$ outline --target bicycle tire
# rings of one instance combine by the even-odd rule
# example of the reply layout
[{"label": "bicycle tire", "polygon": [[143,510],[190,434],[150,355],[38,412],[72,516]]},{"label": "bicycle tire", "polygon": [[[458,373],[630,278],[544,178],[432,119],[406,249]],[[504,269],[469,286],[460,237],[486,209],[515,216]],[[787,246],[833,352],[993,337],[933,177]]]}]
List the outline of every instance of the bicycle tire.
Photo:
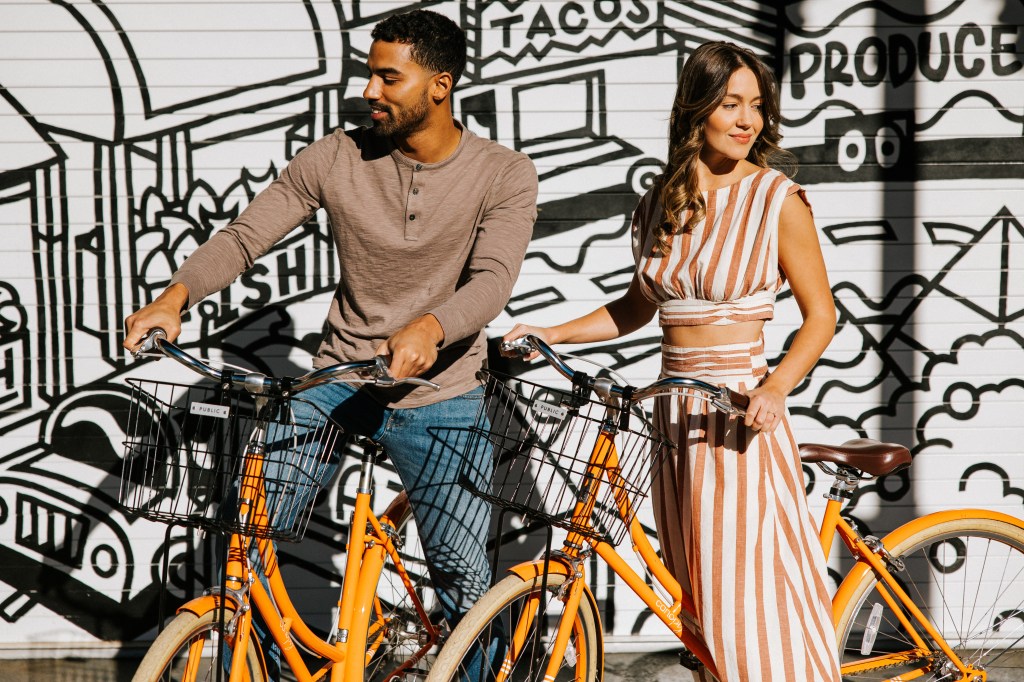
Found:
[{"label": "bicycle tire", "polygon": [[[477,654],[484,648],[490,649],[506,632],[513,632],[511,623],[516,622],[526,600],[539,595],[546,576],[525,579],[517,574],[510,575],[491,588],[468,612],[449,637],[431,669],[427,682],[447,682],[454,679],[496,679],[494,668],[501,667],[505,673],[504,680],[522,682],[544,679],[548,658],[547,652],[564,605],[558,595],[568,576],[549,573],[546,577],[546,586],[549,596],[545,601],[546,616],[541,628],[532,627],[521,651],[530,655],[519,656],[512,668],[506,671],[502,654],[491,655],[489,674],[481,674],[476,662],[483,659]],[[574,619],[573,630],[566,657],[555,680],[573,680],[579,682],[596,682],[603,677],[603,639],[597,605],[590,590],[584,586],[585,591]]]},{"label": "bicycle tire", "polygon": [[[902,559],[906,567],[903,571],[892,570],[892,574],[961,659],[988,670],[988,682],[1024,679],[1024,655],[1004,656],[1011,647],[1024,643],[1024,530],[1012,523],[985,517],[983,512],[967,513],[968,518],[951,518],[914,530],[887,549],[892,556]],[[920,680],[954,680],[944,656],[932,655],[882,669],[852,672],[851,667],[876,656],[912,651],[913,645],[882,598],[870,599],[878,580],[873,571],[866,571],[856,582],[835,623],[840,657],[846,681],[886,680],[915,671],[928,670]],[[868,626],[873,614],[876,620],[874,628]]]},{"label": "bicycle tire", "polygon": [[[217,652],[220,648],[215,634],[221,623],[221,611],[217,606],[197,615],[190,611],[182,611],[169,623],[151,645],[132,679],[132,682],[196,682],[217,679]],[[247,655],[249,673],[248,682],[265,682],[267,676],[257,639],[250,633]],[[201,644],[200,659],[196,664],[198,668],[194,675],[186,677],[184,668],[188,667],[190,650],[195,643]],[[235,611],[231,610],[225,614],[224,622],[230,622]],[[223,673],[222,679],[227,679],[227,673]]]}]

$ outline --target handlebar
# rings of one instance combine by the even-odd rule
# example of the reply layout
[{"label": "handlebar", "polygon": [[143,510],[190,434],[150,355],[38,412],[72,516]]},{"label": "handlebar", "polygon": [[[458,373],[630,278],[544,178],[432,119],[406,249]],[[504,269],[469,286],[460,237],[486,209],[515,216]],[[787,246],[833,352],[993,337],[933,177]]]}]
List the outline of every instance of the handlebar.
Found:
[{"label": "handlebar", "polygon": [[743,416],[750,400],[747,396],[725,387],[716,386],[700,380],[681,377],[669,377],[660,379],[645,387],[641,388],[620,385],[605,377],[592,377],[571,367],[542,339],[536,335],[528,334],[511,341],[502,342],[501,349],[508,352],[514,352],[523,355],[536,351],[564,377],[584,389],[594,391],[606,401],[616,398],[636,401],[660,395],[675,393],[682,389],[702,394],[718,409],[727,413]]},{"label": "handlebar", "polygon": [[437,391],[441,386],[427,380],[414,377],[396,379],[390,375],[386,358],[379,356],[366,360],[343,363],[315,370],[295,378],[274,378],[260,372],[250,371],[219,370],[200,359],[193,356],[167,340],[165,330],[155,327],[131,353],[135,358],[146,357],[169,357],[199,374],[220,383],[242,388],[253,394],[276,393],[286,396],[304,391],[319,385],[340,379],[343,375],[352,374],[362,375],[357,381],[387,387],[406,385],[425,386]]}]

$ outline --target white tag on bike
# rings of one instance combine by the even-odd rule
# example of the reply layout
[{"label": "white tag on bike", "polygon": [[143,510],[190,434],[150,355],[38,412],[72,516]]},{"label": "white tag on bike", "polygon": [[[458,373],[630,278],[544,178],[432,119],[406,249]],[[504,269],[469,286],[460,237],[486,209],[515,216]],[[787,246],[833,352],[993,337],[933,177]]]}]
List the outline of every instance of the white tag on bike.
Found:
[{"label": "white tag on bike", "polygon": [[220,419],[225,419],[229,417],[230,408],[227,406],[212,404],[193,402],[190,406],[190,413],[196,415],[213,417]]},{"label": "white tag on bike", "polygon": [[536,402],[532,405],[534,412],[549,416],[561,420],[565,418],[568,413],[567,409],[558,405],[555,405],[543,402]]}]

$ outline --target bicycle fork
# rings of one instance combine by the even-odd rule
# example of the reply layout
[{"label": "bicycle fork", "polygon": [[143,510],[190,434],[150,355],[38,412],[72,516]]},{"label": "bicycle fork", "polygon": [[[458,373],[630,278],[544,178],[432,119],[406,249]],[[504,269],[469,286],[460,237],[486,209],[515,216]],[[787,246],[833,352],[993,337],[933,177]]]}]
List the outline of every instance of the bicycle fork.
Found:
[{"label": "bicycle fork", "polygon": [[[525,580],[533,580],[537,588],[528,597],[518,618],[514,624],[506,652],[495,677],[495,682],[505,682],[516,668],[523,656],[535,656],[534,661],[547,658],[544,680],[554,680],[565,662],[575,666],[575,649],[570,649],[570,641],[576,621],[576,615],[587,590],[583,564],[585,557],[571,557],[563,551],[556,551],[554,556],[536,563],[519,567],[525,570],[519,574]],[[551,573],[542,566],[554,567],[557,563],[565,567],[554,572],[566,575],[566,580],[559,587],[555,598],[563,603],[557,628],[551,641],[551,648],[531,652],[530,639],[543,632],[547,616],[547,602],[549,590],[548,577]]]},{"label": "bicycle fork", "polygon": [[579,609],[580,601],[583,595],[585,583],[582,567],[578,567],[576,577],[568,583],[568,592],[565,596],[565,605],[559,624],[555,640],[545,673],[545,681],[554,680],[565,659],[571,631],[575,623],[575,615]]},{"label": "bicycle fork", "polygon": [[[220,603],[222,619],[230,603],[234,603],[233,614],[229,622],[223,623],[221,643],[234,642],[231,650],[229,682],[242,682],[248,674],[247,652],[252,623],[252,615],[250,592],[254,579],[248,557],[249,549],[246,542],[238,535],[232,534],[230,542],[221,593],[211,595]],[[218,659],[223,660],[223,651],[218,651]],[[199,657],[190,656],[189,660],[198,662]]]}]

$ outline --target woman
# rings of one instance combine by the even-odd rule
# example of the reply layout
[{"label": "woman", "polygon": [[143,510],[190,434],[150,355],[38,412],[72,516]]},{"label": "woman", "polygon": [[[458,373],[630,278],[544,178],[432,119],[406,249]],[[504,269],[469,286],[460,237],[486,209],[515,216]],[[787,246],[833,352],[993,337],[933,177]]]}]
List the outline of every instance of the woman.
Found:
[{"label": "woman", "polygon": [[[606,341],[639,329],[658,313],[663,332],[662,374],[694,377],[738,390],[751,398],[743,425],[697,400],[664,396],[655,406],[655,425],[678,446],[654,477],[653,493],[658,531],[666,563],[695,599],[699,628],[708,644],[723,682],[754,680],[839,680],[837,655],[825,584],[825,562],[807,506],[797,448],[788,421],[785,399],[814,366],[834,334],[835,310],[811,212],[801,188],[772,166],[791,161],[792,155],[780,149],[778,96],[771,72],[752,52],[729,43],[713,42],[698,47],[683,67],[671,115],[668,164],[664,173],[640,202],[633,219],[633,248],[637,269],[626,295],[582,317],[546,329],[517,324],[504,339],[536,334],[552,344]],[[763,352],[763,324],[772,317],[776,295],[787,280],[804,319],[783,361],[769,374]]]}]

